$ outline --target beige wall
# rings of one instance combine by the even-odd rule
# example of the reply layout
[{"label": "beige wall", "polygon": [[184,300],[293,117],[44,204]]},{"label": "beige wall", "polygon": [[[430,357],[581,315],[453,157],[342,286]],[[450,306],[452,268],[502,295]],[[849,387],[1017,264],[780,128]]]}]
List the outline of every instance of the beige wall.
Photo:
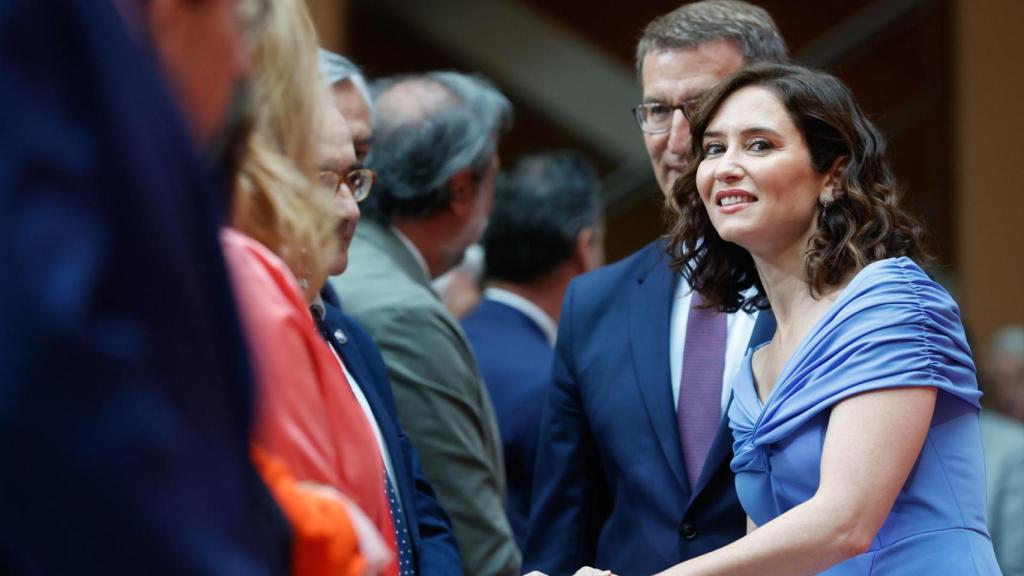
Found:
[{"label": "beige wall", "polygon": [[345,31],[344,21],[347,11],[347,0],[306,0],[319,37],[321,46],[335,52],[346,53],[348,46]]},{"label": "beige wall", "polygon": [[956,0],[957,46],[957,129],[956,146],[958,162],[957,193],[960,301],[966,322],[973,335],[976,355],[982,351],[997,328],[1010,323],[1024,324],[1024,28],[1024,2],[1017,0]]}]

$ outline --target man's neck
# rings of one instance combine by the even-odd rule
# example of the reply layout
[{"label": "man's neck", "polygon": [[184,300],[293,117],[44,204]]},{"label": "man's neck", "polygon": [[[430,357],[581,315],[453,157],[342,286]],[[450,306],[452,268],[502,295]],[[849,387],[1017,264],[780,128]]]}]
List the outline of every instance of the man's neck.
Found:
[{"label": "man's neck", "polygon": [[443,272],[437,272],[439,268],[435,245],[436,239],[432,239],[423,228],[413,223],[405,223],[399,224],[393,223],[392,228],[400,237],[413,254],[418,263],[425,268],[425,272],[429,280],[433,280]]},{"label": "man's neck", "polygon": [[431,220],[394,222],[392,226],[397,230],[415,247],[427,268],[428,278],[432,280],[440,276],[455,266],[461,258],[461,253],[456,257],[447,249],[448,241],[448,230]]}]

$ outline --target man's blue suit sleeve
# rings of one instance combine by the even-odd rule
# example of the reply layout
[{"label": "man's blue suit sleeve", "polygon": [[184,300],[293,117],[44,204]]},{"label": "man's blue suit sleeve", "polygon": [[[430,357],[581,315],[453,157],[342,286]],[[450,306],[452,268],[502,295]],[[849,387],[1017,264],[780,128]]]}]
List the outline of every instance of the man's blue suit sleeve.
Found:
[{"label": "man's blue suit sleeve", "polygon": [[533,487],[534,500],[531,507],[530,526],[524,556],[524,571],[537,570],[554,575],[574,573],[581,566],[593,564],[601,528],[608,514],[610,498],[600,463],[597,448],[589,424],[574,360],[574,301],[578,284],[573,281],[566,292],[560,324],[552,373],[552,384],[548,391],[542,417]]},{"label": "man's blue suit sleeve", "polygon": [[417,452],[408,437],[402,432],[400,438],[405,459],[413,473],[416,494],[415,504],[420,536],[419,576],[458,576],[462,574],[461,560],[448,516],[439,503],[432,487],[422,470]]}]

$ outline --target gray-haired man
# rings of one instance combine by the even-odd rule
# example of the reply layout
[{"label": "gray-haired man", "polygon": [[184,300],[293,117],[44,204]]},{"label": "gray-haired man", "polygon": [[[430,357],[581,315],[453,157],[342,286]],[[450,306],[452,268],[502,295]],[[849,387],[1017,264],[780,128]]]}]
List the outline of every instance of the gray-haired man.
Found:
[{"label": "gray-haired man", "polygon": [[[714,333],[697,333],[703,322],[690,322],[692,292],[667,266],[663,244],[653,243],[620,262],[576,279],[569,287],[562,310],[552,380],[542,420],[529,532],[525,553],[527,567],[551,574],[571,573],[582,565],[602,566],[619,574],[650,574],[733,541],[744,533],[745,523],[730,473],[731,437],[718,417],[730,397],[726,383],[750,343],[770,333],[770,314],[758,321],[744,313],[716,317]],[[636,61],[644,96],[635,113],[660,187],[667,198],[688,161],[690,133],[685,111],[724,76],[748,62],[786,60],[784,44],[768,12],[741,1],[709,0],[685,5],[649,23],[638,45]],[[706,426],[679,414],[715,414]],[[701,362],[688,360],[683,351],[704,347]]]},{"label": "gray-haired man", "polygon": [[332,280],[347,310],[362,322],[380,347],[389,370],[400,421],[422,458],[423,468],[451,519],[466,575],[518,575],[520,559],[504,509],[505,474],[495,414],[464,333],[431,288],[429,281],[458,264],[466,248],[479,239],[491,207],[499,162],[497,152],[498,138],[511,121],[511,105],[503,95],[481,78],[449,72],[438,72],[385,80],[376,101],[375,141],[366,164],[379,175],[373,194],[364,205],[367,219],[359,228],[350,252],[350,267],[343,280]]},{"label": "gray-haired man", "polygon": [[352,135],[357,161],[363,162],[369,152],[372,140],[373,103],[365,77],[358,66],[346,57],[320,48],[318,55],[318,62],[321,73],[330,89],[335,106],[345,119]]}]

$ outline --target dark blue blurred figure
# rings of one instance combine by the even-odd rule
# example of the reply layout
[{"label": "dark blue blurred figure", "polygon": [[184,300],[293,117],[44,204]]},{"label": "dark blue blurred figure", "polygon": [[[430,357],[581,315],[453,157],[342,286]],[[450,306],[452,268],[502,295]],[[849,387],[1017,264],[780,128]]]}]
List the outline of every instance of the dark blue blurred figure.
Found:
[{"label": "dark blue blurred figure", "polygon": [[110,0],[0,0],[0,271],[0,448],[0,574],[275,574],[288,570],[288,529],[250,463],[248,445],[253,393],[242,337],[216,236],[227,195],[214,188],[196,148],[211,149],[234,90],[248,67],[234,0],[150,0],[121,6],[139,25],[135,38]]},{"label": "dark blue blurred figure", "polygon": [[461,321],[492,399],[501,433],[508,487],[507,514],[519,548],[523,548],[528,527],[532,487],[542,409],[550,381],[556,335],[565,289],[574,277],[604,264],[604,226],[599,175],[591,162],[575,152],[564,151],[535,155],[520,160],[514,169],[498,177],[493,208],[482,242],[485,255],[485,287],[480,305]]}]

